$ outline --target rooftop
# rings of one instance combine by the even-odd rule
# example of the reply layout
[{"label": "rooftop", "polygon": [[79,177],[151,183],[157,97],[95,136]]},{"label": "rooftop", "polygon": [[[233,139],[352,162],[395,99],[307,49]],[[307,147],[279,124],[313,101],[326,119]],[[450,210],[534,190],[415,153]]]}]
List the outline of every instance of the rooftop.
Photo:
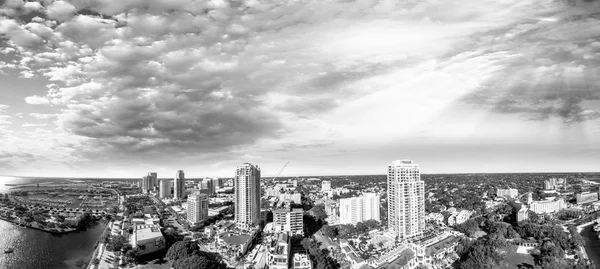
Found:
[{"label": "rooftop", "polygon": [[136,225],[135,228],[135,232],[137,240],[145,240],[163,237],[162,233],[157,225]]},{"label": "rooftop", "polygon": [[397,258],[381,267],[381,268],[385,268],[389,269],[394,268],[401,268],[408,264],[415,257],[415,253],[412,249],[408,248],[407,248],[399,254]]},{"label": "rooftop", "polygon": [[250,239],[250,235],[241,234],[239,235],[228,234],[230,233],[223,235],[222,240],[226,242],[227,244],[236,246],[241,245],[245,243]]},{"label": "rooftop", "polygon": [[427,256],[436,255],[442,252],[443,252],[454,243],[457,241],[457,238],[453,236],[449,236],[440,241],[433,244],[427,247],[425,250]]}]

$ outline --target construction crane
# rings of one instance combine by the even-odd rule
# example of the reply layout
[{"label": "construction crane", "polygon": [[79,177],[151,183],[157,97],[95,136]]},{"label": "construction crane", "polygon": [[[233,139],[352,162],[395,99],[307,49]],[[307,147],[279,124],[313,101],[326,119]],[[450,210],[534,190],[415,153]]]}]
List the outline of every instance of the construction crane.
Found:
[{"label": "construction crane", "polygon": [[274,180],[279,177],[279,176],[283,171],[289,163],[289,160],[279,171],[276,176],[272,179],[272,181],[276,181]]}]

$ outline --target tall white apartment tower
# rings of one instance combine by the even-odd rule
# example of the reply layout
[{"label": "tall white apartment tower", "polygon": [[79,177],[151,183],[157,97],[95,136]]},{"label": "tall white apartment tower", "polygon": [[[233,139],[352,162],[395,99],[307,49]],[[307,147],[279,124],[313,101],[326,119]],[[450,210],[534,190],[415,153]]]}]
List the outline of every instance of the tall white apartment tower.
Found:
[{"label": "tall white apartment tower", "polygon": [[424,183],[420,178],[420,172],[418,164],[414,164],[411,160],[398,160],[389,165],[387,180],[388,204],[388,229],[402,239],[408,238],[422,234],[425,228],[425,208]]},{"label": "tall white apartment tower", "polygon": [[185,175],[183,170],[179,170],[176,175],[174,181],[174,198],[177,199],[183,199],[185,194]]},{"label": "tall white apartment tower", "polygon": [[260,216],[260,168],[249,163],[245,163],[242,165],[237,167],[234,179],[234,195],[235,217],[235,221],[238,226],[245,227],[255,226],[259,224]]},{"label": "tall white apartment tower", "polygon": [[340,211],[340,224],[356,224],[359,222],[363,222],[367,220],[373,220],[380,221],[380,196],[375,193],[364,193],[363,196],[349,198],[339,199],[340,205],[339,209]]},{"label": "tall white apartment tower", "polygon": [[192,193],[188,198],[187,203],[187,221],[193,224],[200,222],[208,218],[208,211],[209,199],[208,195],[197,192]]},{"label": "tall white apartment tower", "polygon": [[159,197],[162,199],[171,197],[171,193],[172,183],[174,183],[170,180],[162,180],[160,181],[159,192]]}]

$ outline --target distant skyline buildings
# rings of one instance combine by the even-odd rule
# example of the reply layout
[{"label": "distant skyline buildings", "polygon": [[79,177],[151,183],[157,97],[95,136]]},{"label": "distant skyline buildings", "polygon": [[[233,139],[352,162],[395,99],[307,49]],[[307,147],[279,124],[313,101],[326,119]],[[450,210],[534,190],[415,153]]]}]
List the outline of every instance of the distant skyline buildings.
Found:
[{"label": "distant skyline buildings", "polygon": [[388,208],[388,229],[400,238],[408,238],[420,235],[425,231],[425,205],[424,182],[420,178],[420,170],[419,165],[410,160],[397,160],[392,162],[388,167],[387,180]]},{"label": "distant skyline buildings", "polygon": [[174,191],[173,195],[175,199],[183,199],[185,195],[185,175],[183,170],[178,170],[174,179]]},{"label": "distant skyline buildings", "polygon": [[258,225],[260,218],[260,198],[261,188],[260,183],[261,175],[261,171],[258,166],[253,165],[249,163],[245,163],[237,167],[234,178],[234,203],[235,213],[234,211],[236,225],[243,227],[248,227]]}]

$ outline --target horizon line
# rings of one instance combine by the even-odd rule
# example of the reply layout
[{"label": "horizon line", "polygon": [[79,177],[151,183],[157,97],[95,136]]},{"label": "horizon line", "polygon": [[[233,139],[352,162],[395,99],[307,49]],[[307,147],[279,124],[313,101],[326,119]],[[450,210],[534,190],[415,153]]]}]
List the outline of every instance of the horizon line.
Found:
[{"label": "horizon line", "polygon": [[[421,175],[452,175],[475,174],[596,174],[600,174],[600,171],[596,171],[592,172],[453,172],[431,173],[421,173]],[[50,177],[40,176],[29,176],[7,175],[0,175],[0,177],[27,178],[50,179],[139,179],[135,177],[89,177],[67,176],[54,176]],[[320,176],[312,175],[286,176],[280,176],[276,178],[294,178],[329,177],[334,177],[377,176],[386,176],[386,174],[341,174],[337,175],[318,175]],[[208,176],[201,177],[195,177],[185,178],[186,180],[209,178],[234,178],[232,177]],[[275,176],[261,176],[261,178],[275,178]],[[159,178],[157,179],[170,179],[168,178]]]}]

